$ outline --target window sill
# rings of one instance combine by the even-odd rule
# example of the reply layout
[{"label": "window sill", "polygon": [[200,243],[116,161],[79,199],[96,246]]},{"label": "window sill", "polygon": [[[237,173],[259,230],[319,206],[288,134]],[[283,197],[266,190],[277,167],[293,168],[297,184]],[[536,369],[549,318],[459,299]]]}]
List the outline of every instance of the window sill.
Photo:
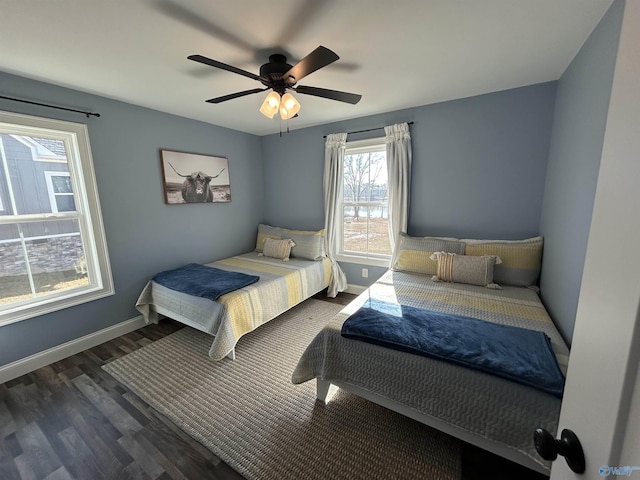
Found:
[{"label": "window sill", "polygon": [[364,265],[381,267],[388,268],[391,260],[391,258],[373,258],[362,256],[352,255],[338,254],[334,257],[337,261],[341,262]]},{"label": "window sill", "polygon": [[90,286],[78,289],[74,292],[62,293],[59,298],[43,297],[41,301],[12,307],[10,306],[1,313],[0,327],[50,313],[67,308],[79,305],[115,294],[111,280],[108,284],[106,287]]}]

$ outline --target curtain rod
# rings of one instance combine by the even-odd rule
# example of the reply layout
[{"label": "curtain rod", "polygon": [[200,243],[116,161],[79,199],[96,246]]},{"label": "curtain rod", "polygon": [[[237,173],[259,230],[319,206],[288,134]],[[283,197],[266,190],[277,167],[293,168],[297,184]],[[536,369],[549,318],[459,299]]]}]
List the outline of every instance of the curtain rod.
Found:
[{"label": "curtain rod", "polygon": [[28,104],[41,106],[67,111],[78,113],[81,113],[87,116],[88,119],[90,115],[91,116],[100,117],[100,114],[98,113],[89,112],[76,109],[69,108],[53,105],[31,101],[15,98],[0,95],[0,99],[2,99],[24,103]]},{"label": "curtain rod", "polygon": [[[347,135],[352,134],[368,132],[378,130],[382,130],[386,127],[378,127],[374,128],[368,129],[363,130],[347,132]],[[408,125],[413,125],[414,123],[412,120],[411,122],[407,122]],[[324,135],[323,138],[326,138],[327,136],[328,135]]]}]

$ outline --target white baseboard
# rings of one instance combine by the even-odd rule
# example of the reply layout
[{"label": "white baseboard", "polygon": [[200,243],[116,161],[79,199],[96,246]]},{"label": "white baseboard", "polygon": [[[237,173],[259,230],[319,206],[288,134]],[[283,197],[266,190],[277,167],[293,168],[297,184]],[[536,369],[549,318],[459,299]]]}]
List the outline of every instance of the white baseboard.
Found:
[{"label": "white baseboard", "polygon": [[40,368],[101,344],[142,327],[146,325],[143,317],[139,316],[120,323],[51,348],[37,353],[5,365],[0,366],[0,384],[1,384]]},{"label": "white baseboard", "polygon": [[368,287],[359,285],[349,284],[348,284],[346,289],[345,292],[351,294],[358,295],[365,291]]}]

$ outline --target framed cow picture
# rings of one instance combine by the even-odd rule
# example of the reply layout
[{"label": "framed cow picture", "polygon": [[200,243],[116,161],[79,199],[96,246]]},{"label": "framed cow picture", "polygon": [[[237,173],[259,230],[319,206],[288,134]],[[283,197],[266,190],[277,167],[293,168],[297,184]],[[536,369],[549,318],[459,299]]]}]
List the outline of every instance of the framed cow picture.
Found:
[{"label": "framed cow picture", "polygon": [[161,150],[161,162],[163,174],[165,201],[168,204],[210,203],[231,202],[228,158],[222,157],[165,150]]}]

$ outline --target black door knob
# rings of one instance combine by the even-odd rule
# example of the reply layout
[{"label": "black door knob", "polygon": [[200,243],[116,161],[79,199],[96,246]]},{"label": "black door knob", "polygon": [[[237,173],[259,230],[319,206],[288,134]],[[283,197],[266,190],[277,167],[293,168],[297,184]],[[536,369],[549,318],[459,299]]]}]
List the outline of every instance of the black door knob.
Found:
[{"label": "black door knob", "polygon": [[555,439],[549,432],[541,428],[537,428],[534,433],[534,444],[537,452],[544,460],[554,461],[558,455],[564,456],[569,468],[576,473],[582,474],[585,470],[585,459],[583,450],[577,437],[573,431],[566,429],[562,431],[560,439]]}]

